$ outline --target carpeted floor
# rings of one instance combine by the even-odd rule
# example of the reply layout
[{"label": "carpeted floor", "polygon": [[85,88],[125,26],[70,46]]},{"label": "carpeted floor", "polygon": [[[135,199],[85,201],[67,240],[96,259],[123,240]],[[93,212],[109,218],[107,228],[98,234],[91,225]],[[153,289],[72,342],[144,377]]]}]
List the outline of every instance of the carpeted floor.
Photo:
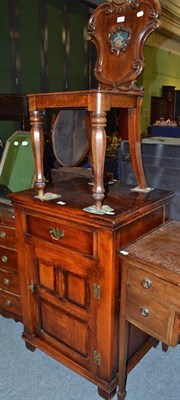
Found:
[{"label": "carpeted floor", "polygon": [[[0,316],[0,400],[95,400],[102,399],[98,396],[96,386],[90,383],[51,358],[37,350],[33,353],[27,350],[21,337],[22,327],[22,323],[16,323],[12,320],[6,319]],[[156,349],[151,349],[149,352],[128,376],[127,391],[127,395],[126,400],[180,400],[180,345],[175,348],[170,348],[167,353],[162,353],[160,344]]]}]

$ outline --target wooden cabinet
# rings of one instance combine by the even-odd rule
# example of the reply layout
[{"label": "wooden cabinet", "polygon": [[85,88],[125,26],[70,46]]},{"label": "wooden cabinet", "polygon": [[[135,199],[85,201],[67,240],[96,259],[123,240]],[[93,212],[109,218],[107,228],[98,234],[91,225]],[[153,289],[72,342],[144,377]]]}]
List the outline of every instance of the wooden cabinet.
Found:
[{"label": "wooden cabinet", "polygon": [[[15,209],[19,272],[22,299],[24,330],[23,337],[29,349],[39,348],[97,385],[100,395],[104,398],[110,400],[115,393],[118,382],[118,339],[121,334],[119,327],[119,287],[120,279],[119,260],[117,249],[127,244],[165,221],[167,217],[167,208],[172,196],[170,192],[155,190],[148,194],[142,193],[130,192],[129,187],[122,187],[118,182],[110,186],[105,203],[114,209],[113,215],[90,214],[83,209],[92,203],[91,191],[89,187],[87,178],[74,178],[48,187],[48,191],[61,194],[61,199],[65,204],[57,204],[58,200],[42,201],[34,197],[37,191],[33,189],[11,195]],[[129,370],[140,360],[143,355],[154,343],[154,339],[136,328],[131,328],[128,352],[128,366]]]},{"label": "wooden cabinet", "polygon": [[124,249],[120,250],[120,256],[122,260],[121,271],[122,276],[121,287],[121,308],[120,325],[122,329],[122,341],[120,337],[120,361],[119,368],[122,372],[119,379],[119,400],[123,400],[125,396],[126,368],[127,360],[128,338],[128,332],[130,323],[143,330],[162,342],[167,345],[174,346],[178,344],[180,335],[180,252],[179,248],[180,232],[180,222],[172,221],[154,230]]},{"label": "wooden cabinet", "polygon": [[18,268],[17,255],[15,234],[14,219],[14,212],[11,206],[1,204],[0,207],[0,313],[5,316],[14,318],[16,320],[21,320],[22,316],[21,307],[20,290],[19,283]]},{"label": "wooden cabinet", "polygon": [[175,97],[176,93],[175,88],[174,86],[162,86],[162,95],[161,97],[157,96],[152,96],[151,99],[151,116],[150,121],[151,125],[155,123],[157,121],[161,119],[164,119],[164,121],[168,120],[168,119],[172,121],[175,119],[176,115],[176,110]]}]

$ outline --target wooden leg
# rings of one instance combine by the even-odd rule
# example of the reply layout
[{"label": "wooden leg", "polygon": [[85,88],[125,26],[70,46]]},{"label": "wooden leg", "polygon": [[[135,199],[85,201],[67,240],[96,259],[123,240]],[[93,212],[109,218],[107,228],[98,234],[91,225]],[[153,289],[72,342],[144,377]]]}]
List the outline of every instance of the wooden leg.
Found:
[{"label": "wooden leg", "polygon": [[140,109],[141,111],[140,105],[138,109],[129,109],[128,112],[128,123],[129,145],[131,157],[132,164],[135,176],[137,181],[138,187],[138,188],[142,190],[147,188],[146,178],[145,177],[143,164],[142,159],[141,147],[140,126]]},{"label": "wooden leg", "polygon": [[126,391],[120,393],[119,390],[117,394],[117,399],[120,400],[124,400],[126,396]]},{"label": "wooden leg", "polygon": [[168,347],[170,346],[166,345],[168,344],[162,343],[162,350],[163,352],[167,352],[168,351]]},{"label": "wooden leg", "polygon": [[116,388],[111,392],[110,393],[103,389],[98,387],[98,392],[99,396],[100,396],[106,400],[110,400],[115,396],[116,392]]},{"label": "wooden leg", "polygon": [[28,350],[32,352],[34,352],[36,349],[36,347],[32,345],[26,341],[25,340],[25,344]]},{"label": "wooden leg", "polygon": [[126,391],[125,390],[126,386],[127,374],[127,353],[128,349],[129,333],[129,324],[126,319],[126,293],[127,271],[127,266],[125,262],[121,267],[121,300],[119,324],[119,381],[118,400],[124,400],[126,395]]},{"label": "wooden leg", "polygon": [[92,157],[94,177],[93,197],[94,197],[97,211],[102,208],[102,203],[105,196],[104,193],[105,192],[104,185],[104,166],[105,162],[106,140],[106,134],[105,130],[106,122],[106,112],[102,110],[103,106],[103,101],[101,98],[100,93],[98,99],[96,99],[97,103],[97,109],[91,113],[91,117],[92,139],[92,143],[91,147],[92,151]]},{"label": "wooden leg", "polygon": [[44,150],[44,134],[42,126],[43,126],[43,118],[42,111],[35,111],[30,114],[30,122],[32,126],[31,131],[31,137],[34,155],[35,163],[36,177],[36,181],[35,185],[38,190],[38,194],[40,198],[44,196],[44,191],[46,184],[45,185],[44,168],[43,164]]}]

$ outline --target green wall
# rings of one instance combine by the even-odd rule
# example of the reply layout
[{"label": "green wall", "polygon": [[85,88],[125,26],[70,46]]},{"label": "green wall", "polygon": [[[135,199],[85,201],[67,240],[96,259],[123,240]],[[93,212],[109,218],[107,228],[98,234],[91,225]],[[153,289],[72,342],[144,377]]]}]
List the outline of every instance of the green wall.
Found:
[{"label": "green wall", "polygon": [[[89,85],[89,76],[88,45],[85,39],[87,24],[89,17],[89,7],[88,3],[77,0],[0,0],[0,49],[1,53],[0,72],[0,93],[19,93],[25,94],[30,93],[88,89]],[[15,130],[21,128],[13,122],[0,121],[0,137],[4,143],[7,138],[13,134]]]},{"label": "green wall", "polygon": [[[0,93],[24,93],[87,89],[89,85],[89,71],[90,65],[88,57],[90,51],[85,37],[89,10],[87,3],[76,0],[71,1],[67,0],[0,0],[0,49],[1,53],[0,72]],[[145,67],[144,72],[138,82],[143,85],[145,90],[142,113],[142,122],[141,133],[146,132],[150,121],[150,108],[152,95],[160,96],[162,85],[172,85],[179,89],[180,85],[179,57],[171,52],[161,50],[147,44],[144,49]],[[13,122],[0,122],[0,137],[4,141],[16,130]]]},{"label": "green wall", "polygon": [[179,69],[180,61],[180,57],[177,55],[169,51],[165,51],[151,46],[145,45],[144,51],[145,67],[143,75],[140,79],[140,83],[144,86],[145,94],[143,102],[142,115],[142,119],[141,132],[146,133],[148,129],[148,125],[150,124],[150,116],[151,100],[151,96],[162,96],[162,86],[174,86],[178,89],[180,89],[180,67]]}]

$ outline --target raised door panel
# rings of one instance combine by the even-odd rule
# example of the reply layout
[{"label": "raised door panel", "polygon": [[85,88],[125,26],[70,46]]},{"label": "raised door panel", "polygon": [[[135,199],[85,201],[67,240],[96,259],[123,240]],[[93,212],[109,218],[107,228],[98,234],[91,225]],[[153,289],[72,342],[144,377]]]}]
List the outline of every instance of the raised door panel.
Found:
[{"label": "raised door panel", "polygon": [[51,246],[43,245],[43,250],[41,245],[37,245],[34,250],[30,245],[28,248],[30,269],[28,273],[32,291],[28,290],[27,295],[31,303],[32,317],[35,318],[33,335],[54,348],[72,360],[89,370],[93,369],[93,356],[95,336],[90,333],[95,331],[94,326],[96,322],[96,308],[94,305],[93,286],[96,273],[96,262],[91,259],[72,253],[67,252],[67,258],[64,252],[57,248],[53,250]]}]

